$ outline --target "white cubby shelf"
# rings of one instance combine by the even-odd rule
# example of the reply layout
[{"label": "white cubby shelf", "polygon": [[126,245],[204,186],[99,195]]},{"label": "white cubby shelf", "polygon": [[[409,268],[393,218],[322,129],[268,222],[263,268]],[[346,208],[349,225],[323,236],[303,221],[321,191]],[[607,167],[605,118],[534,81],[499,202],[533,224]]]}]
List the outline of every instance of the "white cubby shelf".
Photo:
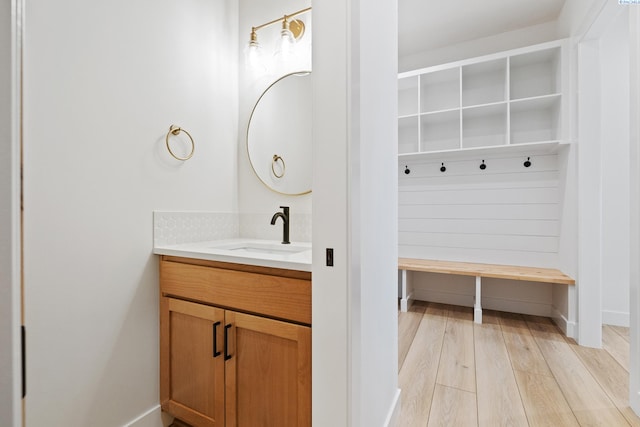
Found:
[{"label": "white cubby shelf", "polygon": [[443,150],[406,153],[397,155],[401,163],[406,160],[409,161],[434,160],[442,161],[453,160],[472,159],[498,154],[504,154],[510,157],[517,155],[523,156],[523,160],[527,157],[539,156],[549,154],[554,154],[560,151],[567,144],[561,144],[560,141],[544,141],[540,142],[536,142],[498,146],[480,147]]},{"label": "white cubby shelf", "polygon": [[567,99],[565,95],[567,74],[564,56],[566,41],[562,40],[402,73],[398,74],[398,157],[434,155],[459,152],[493,152],[518,147],[533,154],[557,149],[557,145],[566,143]]}]

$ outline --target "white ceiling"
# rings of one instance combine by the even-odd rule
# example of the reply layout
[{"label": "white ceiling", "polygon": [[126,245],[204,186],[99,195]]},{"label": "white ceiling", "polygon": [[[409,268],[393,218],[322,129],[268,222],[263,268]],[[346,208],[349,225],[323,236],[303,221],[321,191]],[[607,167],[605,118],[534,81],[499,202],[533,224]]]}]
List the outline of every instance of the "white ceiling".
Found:
[{"label": "white ceiling", "polygon": [[399,35],[399,56],[401,57],[446,46],[556,20],[566,0],[398,0],[399,15],[398,19]]}]

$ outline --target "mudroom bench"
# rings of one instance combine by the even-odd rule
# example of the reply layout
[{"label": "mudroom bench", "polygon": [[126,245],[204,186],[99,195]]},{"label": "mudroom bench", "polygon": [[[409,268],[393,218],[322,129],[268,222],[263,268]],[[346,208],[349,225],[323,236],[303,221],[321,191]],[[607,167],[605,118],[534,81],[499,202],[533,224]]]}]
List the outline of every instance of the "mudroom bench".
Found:
[{"label": "mudroom bench", "polygon": [[493,264],[489,264],[409,258],[398,258],[398,268],[401,272],[401,311],[407,311],[409,302],[412,298],[408,292],[407,271],[474,276],[475,282],[474,322],[482,323],[481,291],[482,277],[527,281],[571,285],[575,285],[575,280],[556,269]]}]

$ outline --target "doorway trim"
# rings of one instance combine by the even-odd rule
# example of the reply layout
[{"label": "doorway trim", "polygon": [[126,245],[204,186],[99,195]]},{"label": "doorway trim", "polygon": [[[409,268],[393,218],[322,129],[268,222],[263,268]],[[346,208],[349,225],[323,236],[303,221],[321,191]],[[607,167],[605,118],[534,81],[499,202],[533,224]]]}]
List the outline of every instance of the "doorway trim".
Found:
[{"label": "doorway trim", "polygon": [[22,108],[21,104],[22,84],[23,0],[14,0],[2,3],[2,15],[9,18],[11,24],[3,28],[2,38],[9,42],[10,60],[8,73],[3,73],[0,83],[10,95],[7,104],[0,107],[3,113],[0,119],[8,137],[0,148],[0,163],[5,172],[0,183],[0,192],[1,204],[7,208],[0,210],[0,253],[2,257],[0,272],[0,292],[2,299],[0,313],[1,336],[0,355],[0,365],[3,369],[0,375],[0,390],[4,403],[0,412],[0,424],[15,427],[23,425],[22,392],[22,364],[21,327],[22,323],[21,238],[21,180]]},{"label": "doorway trim", "polygon": [[[630,359],[629,404],[636,414],[640,414],[640,208],[640,7],[619,5],[616,1],[603,0],[599,12],[583,27],[582,36],[578,39],[579,51],[585,54],[587,64],[583,63],[584,58],[580,58],[579,71],[590,62],[599,68],[598,57],[599,39],[621,13],[628,12],[629,34],[629,87],[630,97],[629,114],[630,130],[629,139],[630,171],[629,175],[630,185],[630,302],[629,310],[630,316]],[[601,339],[601,326],[592,321],[586,331],[584,320],[595,317],[601,322],[601,314],[591,317],[595,313],[600,313],[600,300],[589,294],[584,302],[584,288],[581,289],[579,312],[580,324],[580,344],[598,346]],[[579,93],[583,97],[580,101],[580,108],[584,108],[586,103],[584,90],[591,92],[587,82],[580,83]],[[591,222],[592,229],[600,229],[601,223]],[[589,128],[579,123],[580,135]],[[597,294],[603,293],[599,282]],[[584,249],[584,241],[580,241],[580,248]],[[585,165],[581,163],[580,168],[584,170]],[[581,121],[585,118],[580,111]],[[585,183],[580,181],[581,187]]]},{"label": "doorway trim", "polygon": [[630,36],[629,34],[630,68],[630,156],[631,161],[630,168],[631,214],[630,289],[630,392],[629,398],[630,405],[636,414],[640,414],[640,9],[636,7],[630,9],[629,14]]}]

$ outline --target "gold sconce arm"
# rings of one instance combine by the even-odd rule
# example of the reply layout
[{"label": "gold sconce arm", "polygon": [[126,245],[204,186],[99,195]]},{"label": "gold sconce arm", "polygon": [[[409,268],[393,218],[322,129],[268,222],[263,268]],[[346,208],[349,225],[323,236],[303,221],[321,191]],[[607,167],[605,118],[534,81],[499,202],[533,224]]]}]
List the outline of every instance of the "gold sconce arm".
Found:
[{"label": "gold sconce arm", "polygon": [[300,38],[304,33],[304,23],[299,20],[295,20],[291,21],[291,18],[293,18],[304,13],[311,11],[313,7],[309,7],[304,9],[299,10],[290,14],[285,14],[283,17],[275,19],[260,25],[252,27],[251,34],[251,42],[257,42],[257,36],[256,32],[261,29],[279,22],[283,22],[283,29],[288,24],[289,28],[296,40]]},{"label": "gold sconce arm", "polygon": [[[291,19],[297,16],[310,11],[312,7],[306,7],[308,8],[297,10],[299,11],[291,13],[288,15],[284,15],[282,18],[278,18],[260,25],[251,28],[251,40],[255,42],[256,35],[256,31],[274,24],[281,22],[284,24],[288,23],[290,27],[289,28],[297,40],[304,34],[304,25],[301,21],[297,20],[291,21]],[[298,26],[298,24],[291,26],[292,22],[300,23],[302,28],[298,31],[294,31]]]}]

